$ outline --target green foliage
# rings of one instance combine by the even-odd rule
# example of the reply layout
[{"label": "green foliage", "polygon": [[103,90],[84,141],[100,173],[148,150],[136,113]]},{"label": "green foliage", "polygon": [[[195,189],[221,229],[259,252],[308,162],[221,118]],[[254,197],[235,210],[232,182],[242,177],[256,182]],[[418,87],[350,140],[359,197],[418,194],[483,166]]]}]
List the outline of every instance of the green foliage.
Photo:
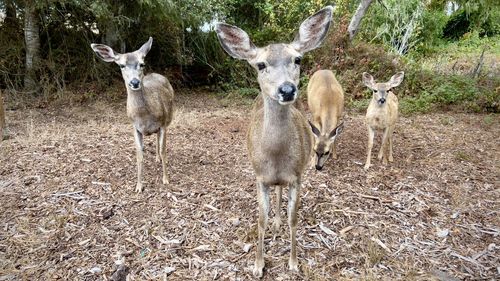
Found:
[{"label": "green foliage", "polygon": [[[15,3],[17,18],[0,23],[0,89],[22,89],[25,56],[23,26],[24,5],[34,4],[39,9],[42,63],[37,73],[45,95],[57,98],[66,95],[65,90],[69,85],[76,100],[94,99],[105,94],[111,85],[121,84],[119,70],[114,64],[101,62],[88,46],[93,42],[108,44],[118,52],[133,51],[146,41],[150,35],[154,38],[153,48],[146,59],[149,70],[167,74],[175,87],[209,85],[232,96],[254,98],[258,93],[256,73],[247,62],[233,59],[223,51],[214,32],[209,30],[215,20],[237,25],[246,31],[258,47],[274,42],[291,42],[302,20],[332,2],[321,0],[300,0],[282,1],[260,0],[141,0],[121,1],[99,0],[65,0],[31,1],[10,0],[0,3],[0,10],[5,11],[8,3]],[[336,3],[334,19],[331,30],[321,49],[304,56],[300,84],[301,90],[304,94],[309,77],[316,69],[333,69],[345,91],[348,106],[365,109],[372,95],[361,82],[361,72],[369,72],[381,81],[387,79],[398,70],[406,71],[405,81],[396,91],[404,113],[423,112],[450,107],[468,111],[499,112],[499,71],[496,63],[500,54],[500,41],[497,35],[500,29],[500,4],[492,0],[456,0],[459,10],[450,17],[446,15],[447,0],[409,1],[388,0],[372,2],[354,43],[348,40],[347,24],[360,1],[340,0]],[[485,49],[485,62],[477,75],[471,75]],[[443,31],[453,33],[454,42],[443,39]],[[462,27],[451,25],[457,19],[468,24]]]},{"label": "green foliage", "polygon": [[[472,30],[480,30],[481,26],[487,22],[493,20],[498,19],[498,15],[500,7],[500,2],[496,0],[455,0],[454,2],[458,3],[461,9],[465,11],[472,25]],[[499,23],[496,22],[497,28]]]},{"label": "green foliage", "polygon": [[415,46],[421,39],[419,35],[423,29],[424,25],[425,3],[419,0],[410,0],[406,1],[392,0],[385,0],[383,4],[377,3],[371,7],[368,11],[366,18],[362,23],[361,29],[364,30],[361,36],[373,42],[379,42],[389,47],[395,52],[399,54],[404,54]]},{"label": "green foliage", "polygon": [[473,19],[477,17],[477,12],[473,12],[469,15],[464,9],[458,11],[451,16],[443,30],[443,37],[448,39],[457,40],[466,34],[470,32],[478,32],[482,36],[492,36],[500,34],[500,11],[496,11],[491,14],[485,21],[484,19],[478,27],[474,25]]},{"label": "green foliage", "polygon": [[[413,94],[405,97],[400,101],[402,113],[423,113],[438,109],[449,109],[450,107],[464,111],[481,112],[500,112],[500,97],[492,88],[482,86],[480,81],[461,75],[438,75],[435,73],[425,71],[415,76],[409,75],[404,79],[407,86],[407,90]],[[409,73],[413,71],[421,72],[421,70],[410,70]]]}]

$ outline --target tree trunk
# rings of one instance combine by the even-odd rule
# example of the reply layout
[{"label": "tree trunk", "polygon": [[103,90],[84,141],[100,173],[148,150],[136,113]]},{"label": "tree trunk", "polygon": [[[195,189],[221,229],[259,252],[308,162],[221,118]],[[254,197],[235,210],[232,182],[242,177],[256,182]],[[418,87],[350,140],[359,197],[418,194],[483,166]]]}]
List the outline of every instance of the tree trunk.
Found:
[{"label": "tree trunk", "polygon": [[5,126],[5,112],[4,108],[2,95],[2,91],[0,89],[0,142],[2,142],[3,138],[3,130]]},{"label": "tree trunk", "polygon": [[372,2],[372,0],[361,0],[361,1],[355,13],[352,18],[348,27],[348,31],[351,42],[357,32],[362,19],[364,16],[366,11]]},{"label": "tree trunk", "polygon": [[25,65],[26,69],[24,84],[25,90],[32,91],[36,91],[38,88],[38,83],[36,77],[36,72],[39,66],[40,58],[40,42],[39,19],[38,11],[36,9],[33,2],[27,0],[25,10],[24,33],[25,37],[26,57]]},{"label": "tree trunk", "polygon": [[13,28],[17,27],[18,23],[17,15],[15,6],[13,0],[5,0],[5,16],[4,23],[7,27],[12,28]]}]

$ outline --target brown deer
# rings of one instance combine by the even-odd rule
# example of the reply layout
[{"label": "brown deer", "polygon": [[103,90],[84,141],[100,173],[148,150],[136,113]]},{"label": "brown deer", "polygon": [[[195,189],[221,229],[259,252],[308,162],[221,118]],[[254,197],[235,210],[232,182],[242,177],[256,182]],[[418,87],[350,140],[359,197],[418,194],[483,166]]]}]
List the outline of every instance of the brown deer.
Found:
[{"label": "brown deer", "polygon": [[392,136],[398,117],[398,98],[393,93],[392,89],[400,85],[404,77],[404,72],[399,72],[392,76],[388,82],[384,83],[375,83],[374,79],[370,74],[365,72],[363,75],[363,83],[373,91],[373,96],[367,110],[366,118],[366,122],[368,130],[368,135],[367,158],[364,168],[366,171],[370,167],[371,157],[371,151],[373,146],[373,142],[375,134],[375,130],[379,129],[384,131],[382,142],[378,156],[379,160],[383,158],[383,165],[393,161],[393,143]]},{"label": "brown deer", "polygon": [[148,41],[137,50],[133,52],[122,54],[116,53],[113,49],[106,45],[100,44],[91,44],[92,48],[99,58],[106,62],[114,62],[120,66],[123,79],[125,83],[127,91],[127,114],[133,123],[137,157],[137,179],[136,192],[143,192],[142,180],[143,170],[143,154],[144,150],[143,135],[157,134],[156,160],[162,162],[163,176],[163,184],[168,184],[167,168],[166,141],[166,131],[168,126],[172,120],[174,92],[172,87],[167,78],[157,73],[144,74],[144,70],[145,64],[144,60],[151,47],[153,39],[150,37]]},{"label": "brown deer", "polygon": [[344,94],[341,86],[336,79],[334,73],[329,70],[318,70],[311,76],[307,89],[308,104],[312,117],[312,121],[310,125],[315,138],[315,143],[313,148],[315,155],[316,162],[315,167],[317,170],[321,170],[331,154],[334,159],[337,159],[336,143],[336,139],[343,129],[343,122],[339,121],[342,117],[344,108]]},{"label": "brown deer", "polygon": [[269,209],[269,191],[272,186],[276,186],[276,216],[273,227],[276,232],[279,228],[281,223],[280,215],[282,186],[288,184],[288,219],[290,231],[291,248],[289,262],[289,268],[294,271],[298,271],[298,263],[296,253],[296,246],[297,214],[302,175],[311,157],[313,139],[307,120],[299,110],[293,105],[299,94],[298,89],[300,69],[300,65],[303,54],[318,47],[326,36],[331,21],[333,8],[328,6],[307,19],[301,24],[298,35],[291,44],[273,44],[260,48],[256,47],[252,42],[246,32],[237,27],[222,23],[216,24],[216,32],[222,46],[226,52],[234,58],[247,60],[258,72],[258,82],[261,90],[262,106],[255,106],[247,135],[247,144],[251,163],[257,178],[257,193],[259,209],[258,230],[258,239],[255,263],[253,274],[257,277],[262,277],[264,265],[264,238],[267,225]]}]

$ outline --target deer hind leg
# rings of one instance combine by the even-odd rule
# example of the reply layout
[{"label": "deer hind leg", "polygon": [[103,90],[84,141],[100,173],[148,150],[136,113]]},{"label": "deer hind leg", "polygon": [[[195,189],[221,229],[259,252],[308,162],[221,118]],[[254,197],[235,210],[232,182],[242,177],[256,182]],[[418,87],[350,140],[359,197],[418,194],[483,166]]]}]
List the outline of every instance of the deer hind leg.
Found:
[{"label": "deer hind leg", "polygon": [[279,231],[281,224],[281,213],[282,193],[282,186],[277,186],[275,191],[276,193],[276,201],[275,216],[273,222],[273,229],[274,237],[275,239],[276,235]]},{"label": "deer hind leg", "polygon": [[378,156],[379,161],[380,160],[383,158],[383,164],[387,164],[387,154],[386,156],[388,141],[389,132],[390,130],[388,126],[386,129],[385,127],[384,133],[382,137],[382,141]]},{"label": "deer hind leg", "polygon": [[364,168],[367,171],[370,166],[371,158],[371,153],[373,145],[373,142],[375,134],[374,130],[369,126],[368,127],[368,138],[367,153],[367,157],[366,162]]},{"label": "deer hind leg", "polygon": [[161,160],[160,149],[161,141],[161,128],[160,130],[157,134],[156,149],[156,162],[160,162]]},{"label": "deer hind leg", "polygon": [[293,271],[298,272],[298,265],[296,247],[297,243],[296,239],[297,223],[298,220],[297,215],[298,209],[300,202],[299,203],[300,197],[299,199],[300,187],[301,183],[299,178],[296,182],[290,184],[288,194],[288,219],[290,230],[290,236],[291,246],[289,262],[289,269]]},{"label": "deer hind leg", "polygon": [[137,183],[135,191],[138,192],[142,192],[143,190],[142,180],[143,170],[143,155],[144,151],[143,134],[136,129],[134,127],[134,137],[136,146],[137,166]]},{"label": "deer hind leg", "polygon": [[163,178],[162,180],[163,184],[168,184],[169,182],[167,171],[167,159],[166,140],[166,128],[161,127],[163,128],[160,128],[159,143],[160,150],[159,153],[161,155],[162,165]]},{"label": "deer hind leg", "polygon": [[257,193],[259,209],[258,226],[258,237],[256,254],[255,265],[253,271],[253,275],[258,278],[262,277],[265,263],[264,260],[264,245],[265,231],[267,227],[268,218],[269,210],[269,188],[262,183],[258,181],[257,184]]}]

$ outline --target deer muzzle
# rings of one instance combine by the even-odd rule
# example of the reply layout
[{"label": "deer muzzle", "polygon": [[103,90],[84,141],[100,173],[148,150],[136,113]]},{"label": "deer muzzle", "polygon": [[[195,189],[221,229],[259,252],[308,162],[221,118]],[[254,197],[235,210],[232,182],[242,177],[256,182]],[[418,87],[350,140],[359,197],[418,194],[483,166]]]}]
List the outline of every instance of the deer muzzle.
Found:
[{"label": "deer muzzle", "polygon": [[287,103],[292,102],[296,99],[297,88],[293,83],[289,82],[286,82],[279,86],[278,90],[279,98],[280,102]]},{"label": "deer muzzle", "polygon": [[130,88],[134,89],[132,90],[136,90],[140,89],[140,80],[136,78],[133,78],[129,83]]}]

